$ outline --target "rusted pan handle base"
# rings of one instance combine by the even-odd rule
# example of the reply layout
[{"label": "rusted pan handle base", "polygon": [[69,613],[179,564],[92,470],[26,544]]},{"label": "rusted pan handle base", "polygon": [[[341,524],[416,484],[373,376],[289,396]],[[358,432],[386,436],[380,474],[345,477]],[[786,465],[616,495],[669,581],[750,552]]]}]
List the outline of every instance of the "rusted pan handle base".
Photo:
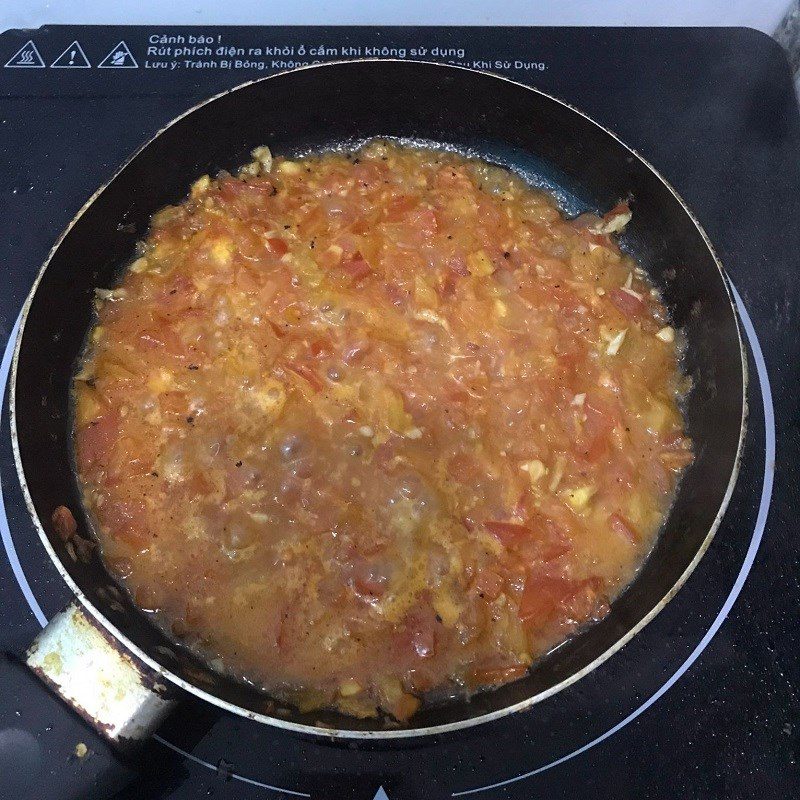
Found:
[{"label": "rusted pan handle base", "polygon": [[28,649],[25,660],[29,668],[56,694],[102,736],[117,748],[128,749],[148,738],[170,712],[176,702],[171,692],[148,667],[128,653],[74,600],[66,609],[55,616]]}]

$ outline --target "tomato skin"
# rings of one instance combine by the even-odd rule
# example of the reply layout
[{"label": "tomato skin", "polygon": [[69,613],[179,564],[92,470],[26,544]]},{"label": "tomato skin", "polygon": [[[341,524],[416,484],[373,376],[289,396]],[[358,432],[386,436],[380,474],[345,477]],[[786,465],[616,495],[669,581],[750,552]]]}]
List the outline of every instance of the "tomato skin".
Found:
[{"label": "tomato skin", "polygon": [[615,512],[609,518],[609,524],[613,531],[632,544],[637,544],[641,541],[641,537],[632,524],[619,512]]},{"label": "tomato skin", "polygon": [[295,362],[286,362],[286,368],[306,381],[316,393],[321,391],[324,386],[323,382],[313,369],[303,364],[299,364]]}]

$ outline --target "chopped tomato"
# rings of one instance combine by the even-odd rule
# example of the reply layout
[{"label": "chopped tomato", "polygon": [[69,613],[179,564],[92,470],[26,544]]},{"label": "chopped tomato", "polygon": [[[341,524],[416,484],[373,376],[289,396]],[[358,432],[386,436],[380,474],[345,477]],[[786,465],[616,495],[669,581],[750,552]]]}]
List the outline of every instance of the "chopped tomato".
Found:
[{"label": "chopped tomato", "polygon": [[385,219],[390,222],[395,222],[401,220],[405,215],[408,212],[416,206],[418,202],[415,197],[406,194],[398,196],[388,201],[383,211]]},{"label": "chopped tomato", "polygon": [[413,630],[411,640],[413,649],[416,655],[421,658],[427,658],[433,656],[435,642],[433,629],[429,626],[424,627],[420,626]]},{"label": "chopped tomato", "polygon": [[438,225],[436,215],[434,209],[424,208],[418,208],[406,216],[406,222],[412,225],[417,229],[430,236],[437,231]]},{"label": "chopped tomato", "polygon": [[533,545],[532,555],[536,558],[547,561],[557,558],[571,550],[570,540],[562,528],[555,521],[537,513],[532,515],[524,525],[516,523],[492,520],[485,522],[485,527],[507,548],[520,548],[526,544]]},{"label": "chopped tomato", "polygon": [[478,574],[474,580],[472,585],[472,589],[487,600],[492,601],[496,599],[502,593],[505,584],[503,578],[496,573],[489,569],[483,569]]},{"label": "chopped tomato", "polygon": [[407,721],[418,709],[421,702],[418,698],[408,693],[404,693],[393,705],[387,707],[386,710],[400,722]]},{"label": "chopped tomato", "polygon": [[117,502],[103,505],[97,512],[100,523],[112,532],[112,536],[134,547],[146,546],[151,541],[151,535],[147,525],[145,505],[142,499]]},{"label": "chopped tomato", "polygon": [[185,392],[173,391],[167,391],[159,395],[159,405],[162,413],[175,416],[186,417],[188,414],[188,400]]},{"label": "chopped tomato", "polygon": [[571,594],[572,590],[572,584],[568,579],[531,574],[526,581],[519,608],[519,615],[522,622],[532,628],[543,628],[556,614],[558,609]]},{"label": "chopped tomato", "polygon": [[89,470],[96,464],[102,464],[106,462],[118,439],[120,418],[113,412],[97,417],[81,430],[77,451],[79,468],[83,470]]},{"label": "chopped tomato", "polygon": [[288,245],[284,239],[275,237],[266,239],[270,251],[278,256],[282,256],[288,252]]},{"label": "chopped tomato", "polygon": [[468,685],[473,687],[486,686],[498,686],[519,679],[527,673],[528,667],[521,665],[482,667],[472,669],[468,674],[467,679]]},{"label": "chopped tomato", "polygon": [[560,611],[564,614],[563,623],[569,625],[575,625],[590,619],[600,618],[607,613],[608,607],[600,594],[600,582],[596,579],[589,579],[578,581],[541,575],[531,574],[526,582],[519,609],[520,618],[526,626],[533,630],[541,630],[556,619]]},{"label": "chopped tomato", "polygon": [[606,457],[612,443],[610,438],[612,430],[620,423],[620,416],[611,401],[596,395],[588,394],[583,405],[583,414],[585,418],[583,424],[583,433],[586,443],[585,458],[592,463],[601,463]]},{"label": "chopped tomato", "polygon": [[494,535],[505,547],[512,547],[529,538],[533,535],[530,528],[520,524],[511,522],[492,520],[487,520],[484,524],[488,531]]},{"label": "chopped tomato", "polygon": [[370,274],[372,270],[369,264],[361,257],[358,252],[350,259],[342,262],[339,266],[351,279],[353,283],[358,283]]},{"label": "chopped tomato", "polygon": [[353,586],[357,594],[368,599],[381,597],[387,589],[388,583],[388,575],[384,565],[372,561],[358,560],[353,569]]},{"label": "chopped tomato", "polygon": [[324,358],[330,356],[333,352],[333,344],[329,337],[320,337],[313,340],[309,346],[309,351],[314,358]]},{"label": "chopped tomato", "polygon": [[612,303],[628,318],[636,318],[640,316],[645,312],[646,308],[644,301],[623,289],[613,289],[608,291],[608,296]]},{"label": "chopped tomato", "polygon": [[449,299],[454,295],[457,284],[457,274],[452,271],[446,271],[441,277],[436,286],[437,293],[440,299]]},{"label": "chopped tomato", "polygon": [[564,525],[549,517],[545,517],[541,514],[536,514],[531,519],[531,525],[536,535],[537,546],[536,555],[546,562],[554,560],[572,551],[572,540]]},{"label": "chopped tomato", "polygon": [[433,610],[428,605],[419,605],[408,615],[398,630],[396,636],[396,641],[398,657],[411,664],[418,659],[428,659],[434,655],[435,645],[435,630],[436,620]]}]

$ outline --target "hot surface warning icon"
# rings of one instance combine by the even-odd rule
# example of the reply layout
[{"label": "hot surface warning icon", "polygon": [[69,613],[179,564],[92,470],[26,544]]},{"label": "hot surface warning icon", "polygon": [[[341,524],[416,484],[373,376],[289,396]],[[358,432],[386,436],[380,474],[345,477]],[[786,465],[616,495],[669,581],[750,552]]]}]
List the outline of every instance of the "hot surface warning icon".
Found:
[{"label": "hot surface warning icon", "polygon": [[32,40],[30,40],[22,47],[6,62],[5,67],[14,68],[44,68],[45,64],[41,57],[38,50]]},{"label": "hot surface warning icon", "polygon": [[127,45],[124,41],[120,41],[108,54],[98,66],[100,68],[138,68],[138,64]]},{"label": "hot surface warning icon", "polygon": [[50,66],[54,68],[90,68],[91,65],[80,44],[76,40],[69,45],[64,51]]}]

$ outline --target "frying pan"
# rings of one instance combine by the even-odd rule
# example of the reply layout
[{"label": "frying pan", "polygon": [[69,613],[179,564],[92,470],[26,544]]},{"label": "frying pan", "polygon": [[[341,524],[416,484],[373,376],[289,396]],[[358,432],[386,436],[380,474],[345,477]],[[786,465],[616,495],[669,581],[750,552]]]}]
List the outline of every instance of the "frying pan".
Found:
[{"label": "frying pan", "polygon": [[[94,642],[112,643],[138,671],[143,688],[160,692],[163,705],[137,727],[114,728],[117,743],[142,737],[169,709],[169,687],[176,686],[232,712],[299,733],[337,738],[384,739],[448,732],[524,710],[581,678],[618,650],[672,598],[710,544],[733,489],[744,435],[746,364],[736,315],[723,270],[703,230],[681,199],[652,166],[602,126],[560,100],[506,79],[458,67],[408,61],[357,61],[313,66],[247,83],[194,107],[155,135],[82,208],[49,255],[25,304],[13,365],[11,402],[13,450],[28,507],[47,551],[79,603],[70,613],[95,628]],[[462,701],[424,705],[406,727],[388,727],[381,720],[357,720],[331,712],[303,713],[272,701],[259,691],[221,675],[165,637],[113,582],[95,551],[84,562],[54,532],[49,522],[54,507],[65,504],[75,512],[82,533],[87,531],[71,457],[70,389],[73,372],[92,318],[94,288],[113,285],[133,255],[135,242],[146,234],[151,215],[166,204],[180,202],[196,177],[245,164],[251,149],[266,142],[276,154],[292,155],[359,142],[376,135],[436,143],[512,168],[534,184],[554,192],[566,214],[606,210],[629,197],[634,216],[621,240],[661,291],[674,325],[685,332],[687,343],[684,366],[693,383],[684,409],[696,456],[681,482],[669,517],[653,551],[630,587],[614,602],[607,617],[579,633],[535,665],[524,679]],[[41,649],[64,645],[64,632],[32,647],[39,674],[64,696],[65,679],[47,673]],[[97,727],[98,718],[72,697]]]}]

